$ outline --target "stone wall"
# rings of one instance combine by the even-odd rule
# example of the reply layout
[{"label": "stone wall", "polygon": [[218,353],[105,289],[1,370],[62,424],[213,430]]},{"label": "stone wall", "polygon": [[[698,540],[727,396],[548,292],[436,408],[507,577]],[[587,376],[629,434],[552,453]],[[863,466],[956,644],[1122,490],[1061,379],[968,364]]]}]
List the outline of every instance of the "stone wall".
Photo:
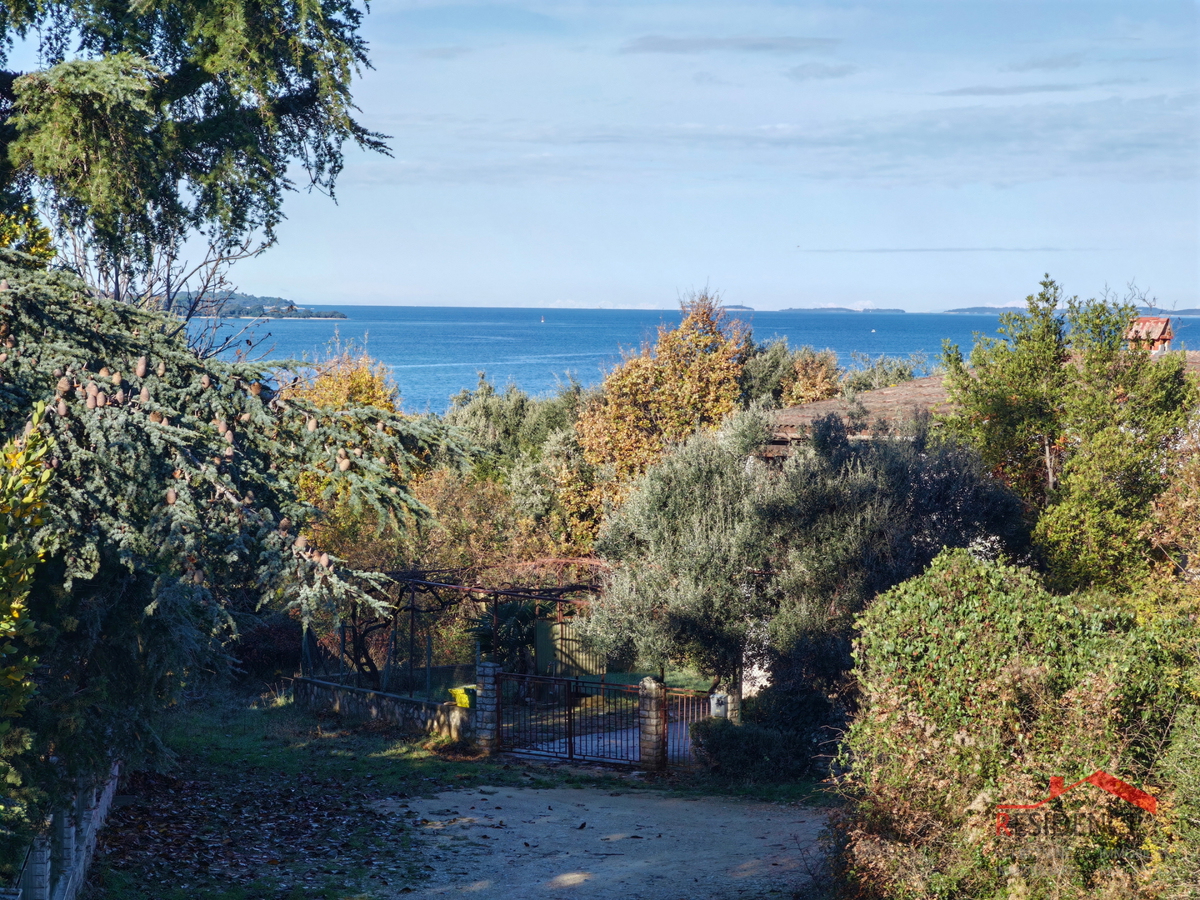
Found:
[{"label": "stone wall", "polygon": [[473,710],[459,707],[452,702],[438,703],[308,678],[294,678],[293,693],[296,702],[309,708],[325,708],[341,714],[387,722],[414,732],[438,735],[456,740],[473,738],[475,734]]}]

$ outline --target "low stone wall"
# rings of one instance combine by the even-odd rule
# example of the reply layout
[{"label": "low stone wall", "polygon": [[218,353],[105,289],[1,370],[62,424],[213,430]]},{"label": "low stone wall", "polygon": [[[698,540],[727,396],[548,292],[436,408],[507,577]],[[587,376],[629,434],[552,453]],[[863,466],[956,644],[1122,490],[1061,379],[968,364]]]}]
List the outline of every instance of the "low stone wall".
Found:
[{"label": "low stone wall", "polygon": [[295,701],[309,708],[327,708],[341,714],[384,721],[415,732],[434,734],[456,740],[474,738],[473,710],[460,707],[451,702],[438,703],[308,678],[301,677],[293,679],[293,692]]}]

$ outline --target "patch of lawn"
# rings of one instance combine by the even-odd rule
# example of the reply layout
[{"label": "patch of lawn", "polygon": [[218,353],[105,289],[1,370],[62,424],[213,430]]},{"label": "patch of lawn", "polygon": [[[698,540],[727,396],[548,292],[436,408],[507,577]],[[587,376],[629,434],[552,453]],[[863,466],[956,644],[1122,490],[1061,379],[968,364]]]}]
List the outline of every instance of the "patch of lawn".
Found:
[{"label": "patch of lawn", "polygon": [[605,791],[662,790],[688,795],[725,795],[757,800],[825,805],[829,799],[814,782],[751,785],[698,772],[674,770],[659,776],[641,776],[626,769],[479,756],[470,746],[404,733],[390,726],[304,710],[279,693],[256,695],[232,692],[207,696],[170,713],[164,736],[176,759],[167,773],[130,774],[101,837],[84,900],[369,900],[417,884],[431,871],[417,851],[403,800],[448,790],[487,786],[596,789]]},{"label": "patch of lawn", "polygon": [[398,800],[477,785],[555,787],[569,780],[603,789],[638,787],[622,772],[581,773],[566,767],[478,757],[471,747],[401,732],[391,726],[301,710],[278,692],[257,696],[234,692],[213,694],[176,709],[168,717],[164,737],[176,760],[167,773],[134,773],[126,778],[119,801],[102,833],[85,898],[92,900],[287,900],[294,898],[367,899],[419,882],[427,871],[412,851],[412,830],[401,814],[381,812],[380,800]]}]

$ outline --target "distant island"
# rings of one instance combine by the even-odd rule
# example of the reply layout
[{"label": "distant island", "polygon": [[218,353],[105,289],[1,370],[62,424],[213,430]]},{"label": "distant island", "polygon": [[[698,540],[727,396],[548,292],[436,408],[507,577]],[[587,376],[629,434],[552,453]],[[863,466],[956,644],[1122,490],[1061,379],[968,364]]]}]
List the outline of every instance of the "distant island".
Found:
[{"label": "distant island", "polygon": [[[282,318],[305,319],[346,319],[346,315],[339,311],[320,310],[296,305],[293,301],[277,297],[263,297],[233,292],[226,297],[220,309],[220,317],[225,318],[266,318],[273,319]],[[176,309],[183,312],[194,296],[190,292],[183,292],[176,299]]]},{"label": "distant island", "polygon": [[[976,306],[951,309],[944,311],[948,314],[997,314],[1009,312],[1025,312],[1027,307],[1021,306],[992,307],[988,306]],[[1164,317],[1187,316],[1200,316],[1200,308],[1193,308],[1170,310],[1158,308],[1142,307],[1139,311],[1139,315]],[[1059,309],[1060,313],[1066,311]]]},{"label": "distant island", "polygon": [[1184,316],[1189,317],[1200,316],[1200,308],[1190,308],[1169,310],[1158,308],[1143,307],[1140,312],[1143,316],[1171,317],[1180,316]]},{"label": "distant island", "polygon": [[787,308],[780,311],[785,312],[831,313],[866,313],[889,314],[905,314],[907,310],[896,308],[873,308],[860,310],[856,309],[839,307],[820,307],[816,308]]},{"label": "distant island", "polygon": [[745,305],[735,304],[729,304],[722,307],[726,310],[741,311],[754,311],[753,308]]}]

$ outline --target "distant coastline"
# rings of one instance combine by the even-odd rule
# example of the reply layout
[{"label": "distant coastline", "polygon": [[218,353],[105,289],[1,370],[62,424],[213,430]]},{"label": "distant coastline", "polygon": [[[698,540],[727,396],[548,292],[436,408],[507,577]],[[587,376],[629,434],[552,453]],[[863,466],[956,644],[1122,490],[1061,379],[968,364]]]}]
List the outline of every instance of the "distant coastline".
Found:
[{"label": "distant coastline", "polygon": [[[219,304],[203,300],[201,318],[248,319],[347,319],[346,313],[333,310],[320,310],[296,305],[293,301],[277,297],[263,297],[232,292],[222,298]],[[185,312],[195,295],[186,291],[178,296],[175,304],[178,312]]]},{"label": "distant coastline", "polygon": [[[1025,312],[1027,307],[1021,306],[989,307],[984,306],[947,309],[945,314],[958,314],[971,315],[986,314],[995,315],[1011,312]],[[1200,316],[1200,308],[1191,308],[1176,310],[1171,310],[1147,307],[1142,307],[1139,311],[1139,315],[1148,316],[1171,317],[1181,316],[1188,317]],[[1060,309],[1060,313],[1065,311]]]},{"label": "distant coastline", "polygon": [[907,310],[896,308],[881,308],[857,309],[838,307],[820,307],[818,308],[787,308],[779,311],[784,312],[827,313],[865,313],[888,314],[906,314]]}]

